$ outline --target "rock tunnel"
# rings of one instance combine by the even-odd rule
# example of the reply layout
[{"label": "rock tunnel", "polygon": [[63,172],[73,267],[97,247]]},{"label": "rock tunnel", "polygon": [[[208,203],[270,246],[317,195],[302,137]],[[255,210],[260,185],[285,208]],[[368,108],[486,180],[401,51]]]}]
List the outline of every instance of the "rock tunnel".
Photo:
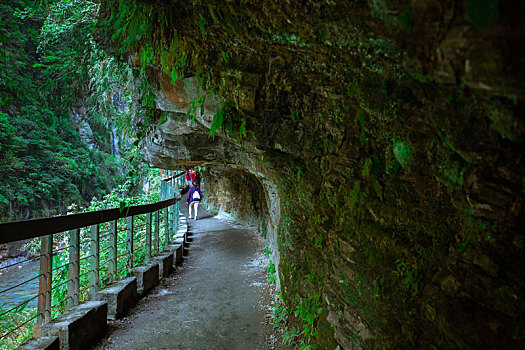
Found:
[{"label": "rock tunnel", "polygon": [[257,226],[265,237],[278,273],[278,288],[289,310],[302,310],[295,321],[309,344],[318,349],[420,349],[519,348],[525,346],[524,251],[524,87],[524,1],[475,1],[254,1],[103,1],[99,40],[133,66],[137,77],[152,93],[152,112],[141,118],[144,151],[151,166],[168,169],[204,165],[210,207],[231,212],[240,220]]}]

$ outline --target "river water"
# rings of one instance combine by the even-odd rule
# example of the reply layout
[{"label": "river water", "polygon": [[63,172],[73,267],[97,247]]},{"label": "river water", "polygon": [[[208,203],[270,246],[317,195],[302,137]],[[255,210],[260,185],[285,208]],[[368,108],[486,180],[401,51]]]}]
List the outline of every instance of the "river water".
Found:
[{"label": "river water", "polygon": [[[6,292],[3,291],[23,282],[31,279],[39,274],[39,260],[35,261],[26,262],[5,268],[0,267],[0,310],[5,310],[30,299],[38,294],[38,278],[23,284]],[[30,308],[35,308],[37,304],[37,299],[35,298],[26,306]],[[11,261],[8,265],[15,263]]]}]

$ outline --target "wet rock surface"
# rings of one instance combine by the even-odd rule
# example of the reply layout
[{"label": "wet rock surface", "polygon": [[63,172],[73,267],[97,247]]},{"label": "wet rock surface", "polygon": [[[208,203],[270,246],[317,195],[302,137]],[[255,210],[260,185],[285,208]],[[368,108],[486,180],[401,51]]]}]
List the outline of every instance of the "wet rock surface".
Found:
[{"label": "wet rock surface", "polygon": [[[301,309],[300,325],[312,330],[309,343],[321,349],[348,348],[422,349],[517,348],[525,347],[524,296],[525,163],[523,156],[525,128],[524,41],[524,1],[407,1],[249,1],[237,2],[172,0],[168,2],[103,0],[108,20],[124,42],[129,43],[138,32],[142,35],[124,54],[133,55],[135,72],[143,71],[156,91],[156,116],[142,146],[150,164],[166,169],[206,165],[210,204],[256,223],[266,239],[277,271],[277,283],[290,310]],[[165,83],[175,74],[182,81],[172,84]],[[209,92],[201,108],[203,93],[196,84]],[[125,18],[132,18],[127,29],[121,26]],[[141,59],[151,53],[149,61]]]}]

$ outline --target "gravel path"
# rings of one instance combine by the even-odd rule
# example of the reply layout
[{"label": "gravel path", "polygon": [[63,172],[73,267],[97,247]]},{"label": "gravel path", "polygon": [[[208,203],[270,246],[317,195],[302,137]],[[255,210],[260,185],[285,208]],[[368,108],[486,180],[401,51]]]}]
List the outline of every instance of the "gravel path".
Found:
[{"label": "gravel path", "polygon": [[[199,208],[199,220],[188,220],[189,231],[193,239],[182,267],[165,279],[135,306],[127,317],[110,323],[110,332],[94,349],[269,349],[280,348],[273,332],[269,317],[272,298],[266,279],[266,263],[263,252],[264,241],[252,230],[232,224],[209,214],[203,208]],[[181,210],[187,216],[187,205],[181,203]]]}]

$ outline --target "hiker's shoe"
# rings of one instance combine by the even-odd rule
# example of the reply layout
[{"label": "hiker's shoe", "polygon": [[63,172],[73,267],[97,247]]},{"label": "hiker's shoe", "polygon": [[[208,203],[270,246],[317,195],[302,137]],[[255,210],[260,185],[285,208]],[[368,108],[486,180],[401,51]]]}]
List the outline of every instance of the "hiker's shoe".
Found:
[{"label": "hiker's shoe", "polygon": [[192,219],[191,215],[190,217],[189,215],[189,219]]}]

